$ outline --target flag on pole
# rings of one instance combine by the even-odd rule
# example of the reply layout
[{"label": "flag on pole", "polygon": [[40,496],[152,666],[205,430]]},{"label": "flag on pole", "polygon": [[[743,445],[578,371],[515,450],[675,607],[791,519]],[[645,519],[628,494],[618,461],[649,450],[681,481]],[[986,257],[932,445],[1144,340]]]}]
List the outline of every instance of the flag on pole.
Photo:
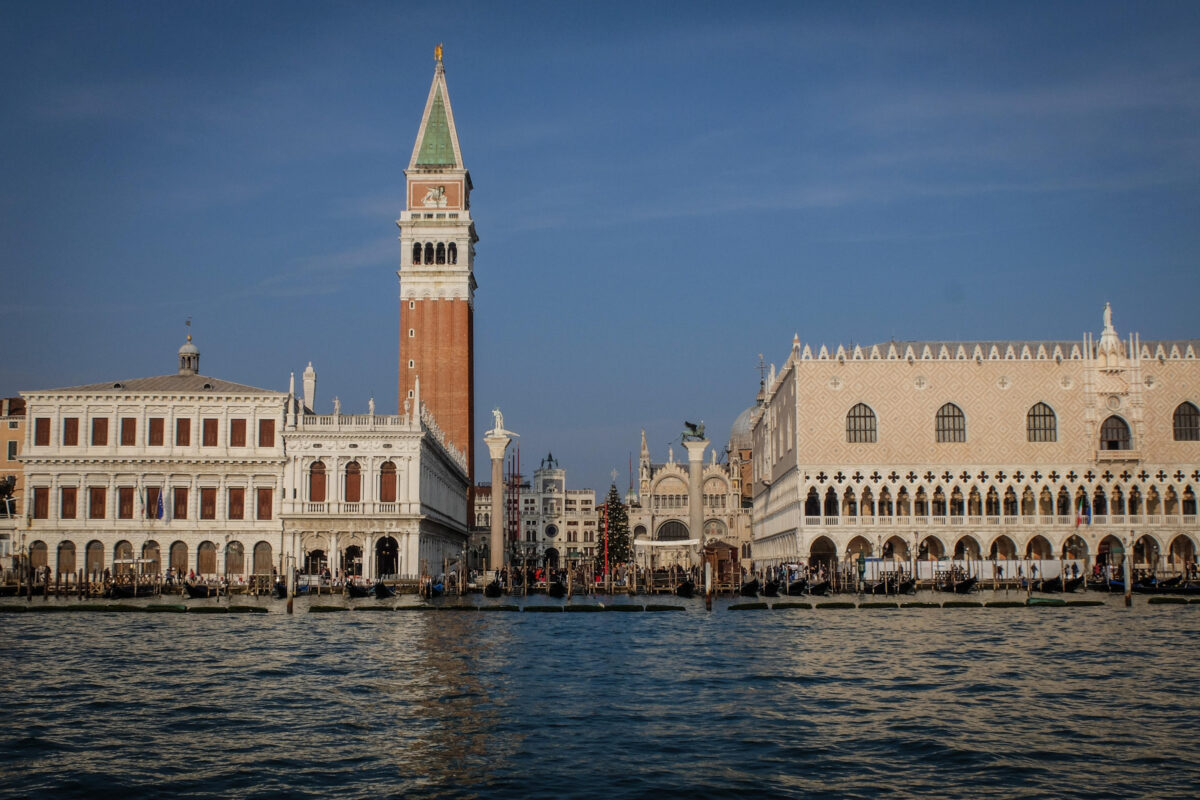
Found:
[{"label": "flag on pole", "polygon": [[146,516],[144,487],[138,487],[136,491],[138,503],[138,510],[137,514],[139,519],[144,519]]},{"label": "flag on pole", "polygon": [[[1084,501],[1083,497],[1080,497],[1076,515],[1075,526],[1076,530],[1081,525],[1084,519]],[[1090,525],[1090,508],[1088,512],[1089,523]]]},{"label": "flag on pole", "polygon": [[1086,511],[1086,523],[1089,527],[1092,523],[1092,508],[1090,503],[1088,503]]},{"label": "flag on pole", "polygon": [[155,518],[161,520],[164,516],[164,510],[163,491],[160,487],[158,494],[157,504],[155,514]]}]

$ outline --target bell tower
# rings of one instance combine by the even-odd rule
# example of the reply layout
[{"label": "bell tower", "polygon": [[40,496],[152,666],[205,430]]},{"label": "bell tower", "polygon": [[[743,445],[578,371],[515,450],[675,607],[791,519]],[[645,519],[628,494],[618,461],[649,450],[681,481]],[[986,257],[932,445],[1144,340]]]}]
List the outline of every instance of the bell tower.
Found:
[{"label": "bell tower", "polygon": [[463,161],[446,84],[441,45],[437,45],[433,79],[408,168],[406,209],[396,223],[401,231],[400,324],[399,403],[402,411],[406,400],[415,398],[418,377],[420,382],[420,397],[449,440],[466,454],[473,487],[473,405],[473,299],[476,283],[473,274],[474,248],[477,236],[470,212],[471,179]]}]

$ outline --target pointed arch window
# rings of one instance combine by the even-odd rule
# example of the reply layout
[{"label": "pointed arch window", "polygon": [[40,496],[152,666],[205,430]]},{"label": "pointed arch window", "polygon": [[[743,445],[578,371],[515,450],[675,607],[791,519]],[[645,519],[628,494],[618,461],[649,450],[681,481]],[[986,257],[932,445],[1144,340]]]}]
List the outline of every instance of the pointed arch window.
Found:
[{"label": "pointed arch window", "polygon": [[422,245],[419,243],[414,243],[412,253],[412,261],[414,265],[420,265],[422,260]]},{"label": "pointed arch window", "polygon": [[847,415],[846,422],[847,443],[875,443],[877,439],[877,421],[876,416],[872,409],[863,403],[859,403],[852,407]]},{"label": "pointed arch window", "polygon": [[325,502],[326,498],[326,469],[323,462],[317,461],[312,464],[309,471],[309,498],[310,502]]},{"label": "pointed arch window", "polygon": [[452,265],[457,263],[457,244],[452,242],[447,245],[447,262]]},{"label": "pointed arch window", "polygon": [[940,443],[953,442],[966,442],[966,428],[965,417],[961,409],[953,403],[947,403],[938,410],[935,420],[936,441]]},{"label": "pointed arch window", "polygon": [[1128,423],[1119,416],[1114,415],[1107,418],[1102,424],[1100,434],[1100,450],[1131,450],[1131,436]]},{"label": "pointed arch window", "polygon": [[1027,415],[1027,441],[1032,442],[1057,442],[1057,426],[1056,415],[1052,408],[1043,402],[1039,402],[1030,409]]},{"label": "pointed arch window", "polygon": [[1200,410],[1193,403],[1185,401],[1178,406],[1174,413],[1174,441],[1200,441]]}]

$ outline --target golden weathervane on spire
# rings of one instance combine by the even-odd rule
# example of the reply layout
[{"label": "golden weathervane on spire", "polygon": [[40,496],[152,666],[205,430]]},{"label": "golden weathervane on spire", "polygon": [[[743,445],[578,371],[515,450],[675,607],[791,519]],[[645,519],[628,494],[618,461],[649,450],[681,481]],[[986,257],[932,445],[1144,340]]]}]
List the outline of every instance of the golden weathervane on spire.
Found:
[{"label": "golden weathervane on spire", "polygon": [[435,48],[435,60],[439,63],[441,63],[443,58],[443,44],[439,43]]}]

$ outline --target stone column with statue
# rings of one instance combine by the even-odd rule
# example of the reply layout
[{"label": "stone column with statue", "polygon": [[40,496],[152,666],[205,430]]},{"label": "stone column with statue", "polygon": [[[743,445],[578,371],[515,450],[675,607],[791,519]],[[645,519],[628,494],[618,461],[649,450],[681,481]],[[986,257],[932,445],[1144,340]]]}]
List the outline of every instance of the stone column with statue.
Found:
[{"label": "stone column with statue", "polygon": [[690,565],[695,566],[699,561],[704,544],[703,478],[703,464],[704,454],[709,442],[705,437],[703,422],[695,424],[685,421],[685,430],[682,436],[682,442],[688,453],[689,477],[689,537],[699,543],[690,547],[689,556]]},{"label": "stone column with statue", "polygon": [[485,434],[484,440],[488,447],[491,460],[491,521],[489,542],[488,569],[494,572],[504,567],[507,548],[505,543],[504,484],[503,470],[505,453],[512,439],[518,437],[515,433],[505,430],[503,416],[499,409],[495,408],[492,413],[494,418],[494,428]]}]

